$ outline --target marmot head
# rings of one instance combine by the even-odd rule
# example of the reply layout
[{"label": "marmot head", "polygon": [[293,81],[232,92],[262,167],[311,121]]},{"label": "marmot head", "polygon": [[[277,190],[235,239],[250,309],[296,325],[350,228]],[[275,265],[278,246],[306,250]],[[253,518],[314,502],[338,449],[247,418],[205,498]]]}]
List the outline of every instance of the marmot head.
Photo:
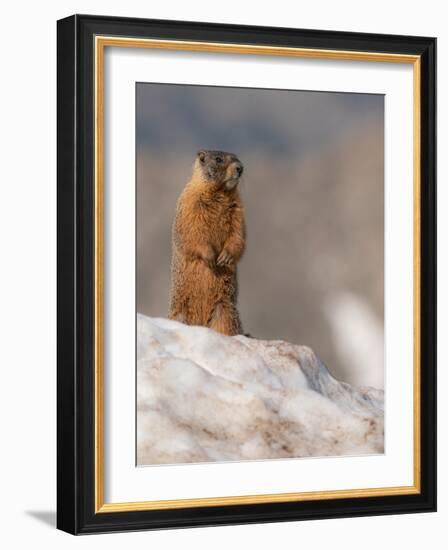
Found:
[{"label": "marmot head", "polygon": [[237,156],[231,153],[213,150],[200,150],[197,154],[194,167],[194,171],[200,174],[204,181],[219,188],[223,188],[228,191],[233,190],[238,184],[243,171],[243,166]]}]

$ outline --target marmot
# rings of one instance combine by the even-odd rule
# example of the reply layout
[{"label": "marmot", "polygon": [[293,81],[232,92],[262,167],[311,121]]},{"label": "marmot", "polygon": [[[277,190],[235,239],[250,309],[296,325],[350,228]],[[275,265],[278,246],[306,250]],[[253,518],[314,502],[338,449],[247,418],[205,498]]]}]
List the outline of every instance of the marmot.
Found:
[{"label": "marmot", "polygon": [[200,150],[197,155],[194,163],[192,176],[178,199],[175,218],[172,229],[172,244],[171,285],[169,318],[190,325],[202,325],[227,335],[235,335],[243,332],[236,305],[237,299],[237,271],[236,266],[245,249],[245,227],[243,207],[238,188],[238,184],[244,167],[236,155],[222,151]]}]

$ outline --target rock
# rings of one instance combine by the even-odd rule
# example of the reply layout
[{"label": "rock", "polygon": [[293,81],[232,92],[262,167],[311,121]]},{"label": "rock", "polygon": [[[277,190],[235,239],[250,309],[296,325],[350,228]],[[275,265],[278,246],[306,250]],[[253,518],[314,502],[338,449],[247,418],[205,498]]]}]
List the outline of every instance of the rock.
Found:
[{"label": "rock", "polygon": [[383,391],[371,388],[356,388],[335,379],[310,348],[281,341],[267,341],[241,336],[227,337],[203,327],[193,327],[165,319],[147,317],[139,314],[137,320],[137,461],[139,465],[223,461],[234,461],[297,457],[379,454],[384,452],[384,426]]}]

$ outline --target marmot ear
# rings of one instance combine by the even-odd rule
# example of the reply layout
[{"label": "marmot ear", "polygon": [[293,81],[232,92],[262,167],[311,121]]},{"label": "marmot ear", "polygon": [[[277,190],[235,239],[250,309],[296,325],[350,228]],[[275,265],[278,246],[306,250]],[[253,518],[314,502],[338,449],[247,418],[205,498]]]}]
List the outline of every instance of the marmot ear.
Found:
[{"label": "marmot ear", "polygon": [[202,150],[197,153],[199,154],[197,154],[200,161],[202,164],[205,160],[206,155],[205,151]]}]

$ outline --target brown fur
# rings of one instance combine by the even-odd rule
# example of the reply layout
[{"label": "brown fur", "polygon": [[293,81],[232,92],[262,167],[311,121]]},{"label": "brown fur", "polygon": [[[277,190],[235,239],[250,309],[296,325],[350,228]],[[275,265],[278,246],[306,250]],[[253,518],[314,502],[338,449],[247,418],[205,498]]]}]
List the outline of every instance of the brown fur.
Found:
[{"label": "brown fur", "polygon": [[206,326],[227,335],[240,334],[242,330],[239,315],[236,307],[237,297],[237,263],[243,254],[245,246],[245,229],[243,208],[238,189],[239,178],[242,172],[242,165],[235,155],[218,151],[200,151],[196,159],[191,180],[187,184],[178,200],[172,235],[172,279],[169,317],[187,324]]}]

